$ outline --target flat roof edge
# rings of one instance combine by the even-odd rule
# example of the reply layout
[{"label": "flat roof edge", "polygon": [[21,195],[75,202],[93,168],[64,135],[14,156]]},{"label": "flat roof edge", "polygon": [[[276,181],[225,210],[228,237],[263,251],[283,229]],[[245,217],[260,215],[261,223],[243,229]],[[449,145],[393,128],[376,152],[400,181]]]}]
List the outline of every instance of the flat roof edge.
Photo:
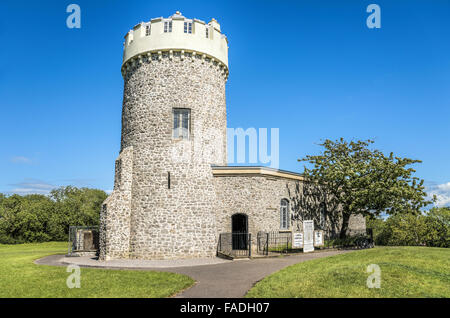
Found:
[{"label": "flat roof edge", "polygon": [[262,166],[217,166],[213,165],[211,166],[214,177],[229,176],[256,176],[254,175],[268,176],[284,178],[302,181],[304,181],[304,177],[299,173],[283,170]]}]

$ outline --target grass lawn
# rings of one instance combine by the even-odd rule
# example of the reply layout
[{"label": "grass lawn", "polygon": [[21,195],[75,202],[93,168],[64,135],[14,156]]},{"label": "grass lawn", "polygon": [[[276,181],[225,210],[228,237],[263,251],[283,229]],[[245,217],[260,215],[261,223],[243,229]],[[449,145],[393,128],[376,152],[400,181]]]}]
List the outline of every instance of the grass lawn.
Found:
[{"label": "grass lawn", "polygon": [[0,297],[112,297],[167,297],[192,285],[194,281],[187,276],[171,273],[148,271],[137,271],[115,270],[93,269],[81,268],[81,288],[67,288],[66,281],[71,273],[66,272],[66,267],[58,267],[33,264],[33,260],[52,254],[63,254],[67,252],[67,242],[51,242],[44,243],[13,245],[0,245]]},{"label": "grass lawn", "polygon": [[[321,297],[420,297],[450,297],[450,249],[423,247],[379,247],[372,249],[362,250],[320,259],[313,260],[290,266],[265,278],[254,286],[245,297],[255,297],[274,298],[285,297],[289,298],[298,297],[312,298]],[[370,273],[366,273],[367,266],[371,264],[377,264],[381,271],[381,288],[368,288],[366,282]]]}]

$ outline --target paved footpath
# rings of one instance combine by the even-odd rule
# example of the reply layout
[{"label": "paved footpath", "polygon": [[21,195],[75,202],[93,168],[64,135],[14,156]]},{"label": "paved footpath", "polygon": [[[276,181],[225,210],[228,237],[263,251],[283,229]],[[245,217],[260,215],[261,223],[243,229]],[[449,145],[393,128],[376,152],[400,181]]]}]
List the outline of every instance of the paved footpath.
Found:
[{"label": "paved footpath", "polygon": [[[163,268],[159,267],[149,267],[143,268],[135,267],[131,268],[123,267],[120,269],[145,270],[151,270],[171,272],[188,275],[196,281],[195,285],[175,296],[181,298],[203,298],[207,297],[230,298],[238,298],[243,297],[254,284],[266,276],[283,268],[294,264],[313,259],[345,253],[350,251],[335,251],[316,252],[314,253],[286,256],[284,257],[237,260],[211,265],[172,267]],[[35,261],[36,264],[60,266],[68,266],[62,262],[68,259],[61,255],[52,255]],[[108,268],[103,265],[102,268]]]}]

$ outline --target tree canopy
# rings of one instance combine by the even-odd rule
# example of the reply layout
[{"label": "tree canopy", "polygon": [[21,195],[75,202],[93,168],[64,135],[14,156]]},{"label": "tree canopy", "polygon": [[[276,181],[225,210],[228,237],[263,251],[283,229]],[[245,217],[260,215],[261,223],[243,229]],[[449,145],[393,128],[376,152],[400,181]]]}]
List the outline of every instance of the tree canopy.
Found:
[{"label": "tree canopy", "polygon": [[438,247],[450,247],[450,208],[446,207],[439,208],[435,207],[421,214],[398,214],[389,217],[385,220],[381,218],[368,218],[367,223],[369,227],[373,228],[374,240],[377,245],[392,245],[396,246],[403,245],[414,245]]},{"label": "tree canopy", "polygon": [[58,241],[67,240],[68,236],[69,226],[74,225],[89,226],[98,225],[100,209],[102,203],[107,197],[106,193],[101,190],[85,188],[78,188],[70,186],[66,186],[51,191],[48,196],[35,194],[21,196],[16,194],[10,196],[0,195],[0,243],[16,243],[49,241],[53,240]]},{"label": "tree canopy", "polygon": [[319,145],[323,147],[322,153],[318,155],[308,155],[298,161],[309,163],[310,168],[305,164],[304,175],[307,181],[319,185],[321,190],[326,195],[326,211],[332,215],[339,213],[342,221],[339,237],[344,238],[347,234],[350,215],[377,216],[384,212],[389,215],[410,213],[415,214],[420,213],[421,209],[432,202],[426,200],[427,195],[425,191],[424,181],[414,176],[415,170],[409,166],[422,161],[398,157],[391,153],[387,156],[378,150],[369,148],[375,142],[371,140],[347,141],[342,138],[334,141],[328,139]]}]

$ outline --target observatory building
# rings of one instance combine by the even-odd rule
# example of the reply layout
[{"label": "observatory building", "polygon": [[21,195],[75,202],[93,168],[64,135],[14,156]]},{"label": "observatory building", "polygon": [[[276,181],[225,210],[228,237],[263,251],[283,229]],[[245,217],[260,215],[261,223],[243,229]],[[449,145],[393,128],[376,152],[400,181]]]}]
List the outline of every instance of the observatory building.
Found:
[{"label": "observatory building", "polygon": [[[228,41],[215,18],[208,22],[184,17],[179,11],[168,18],[157,18],[136,25],[125,35],[122,69],[124,84],[121,141],[120,153],[115,163],[114,190],[104,203],[100,215],[100,260],[127,258],[148,259],[165,259],[211,257],[217,254],[220,233],[251,233],[255,245],[258,231],[273,231],[288,233],[299,226],[291,218],[293,196],[302,185],[303,180],[301,174],[263,167],[227,166],[227,125],[225,91],[228,74]],[[364,218],[351,218],[350,229],[365,229]],[[325,213],[321,218],[327,228],[327,217]]]}]

